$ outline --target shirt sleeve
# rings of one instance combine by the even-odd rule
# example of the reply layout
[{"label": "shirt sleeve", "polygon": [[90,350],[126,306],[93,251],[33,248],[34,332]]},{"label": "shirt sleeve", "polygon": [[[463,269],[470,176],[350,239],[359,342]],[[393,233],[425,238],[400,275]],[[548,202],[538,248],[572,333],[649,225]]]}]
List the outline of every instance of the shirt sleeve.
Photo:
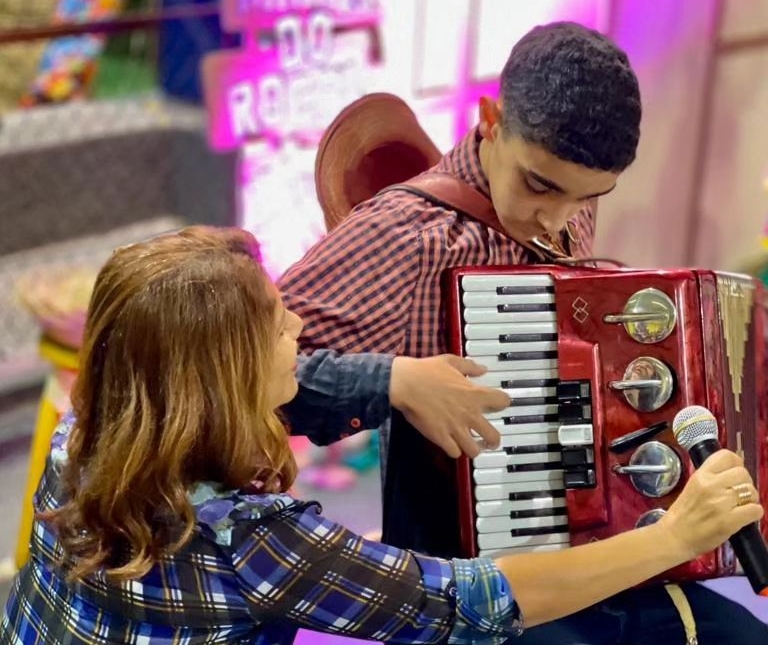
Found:
[{"label": "shirt sleeve", "polygon": [[391,642],[424,643],[438,642],[448,638],[450,643],[484,643],[496,645],[522,632],[522,618],[506,580],[490,558],[452,561],[423,556],[365,539],[320,516],[315,505],[303,505],[300,512],[280,515],[259,523],[238,544],[233,563],[251,614],[257,622],[280,619],[296,626],[340,635]]},{"label": "shirt sleeve", "polygon": [[299,390],[293,401],[283,406],[282,410],[294,434],[305,435],[318,445],[326,445],[361,430],[378,428],[390,414],[389,389],[393,357],[389,355],[369,354],[339,355],[331,350],[317,350],[309,356],[300,356],[298,374]]},{"label": "shirt sleeve", "polygon": [[303,351],[328,348],[343,352],[368,352],[398,354],[402,352],[409,323],[413,291],[419,275],[420,260],[418,231],[412,216],[407,213],[407,197],[393,191],[360,205],[336,228],[309,250],[303,259],[289,269],[278,281],[285,305],[304,320],[304,330],[300,342]]}]

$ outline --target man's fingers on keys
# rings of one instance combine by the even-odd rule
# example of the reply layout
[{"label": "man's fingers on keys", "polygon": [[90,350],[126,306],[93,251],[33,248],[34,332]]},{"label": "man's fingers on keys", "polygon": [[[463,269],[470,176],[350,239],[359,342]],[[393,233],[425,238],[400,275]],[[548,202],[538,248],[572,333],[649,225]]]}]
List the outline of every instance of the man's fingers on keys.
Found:
[{"label": "man's fingers on keys", "polygon": [[[481,438],[479,441],[479,449],[484,449],[497,450],[500,444],[500,434],[496,428],[482,416],[478,415],[472,422],[471,427]],[[477,444],[479,440],[473,439]]]}]

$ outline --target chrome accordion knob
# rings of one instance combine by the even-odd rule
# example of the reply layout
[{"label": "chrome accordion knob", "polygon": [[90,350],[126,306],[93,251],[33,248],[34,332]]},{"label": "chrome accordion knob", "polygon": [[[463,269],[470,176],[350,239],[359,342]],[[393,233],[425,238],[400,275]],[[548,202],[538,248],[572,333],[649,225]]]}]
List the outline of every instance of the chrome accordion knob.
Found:
[{"label": "chrome accordion knob", "polygon": [[610,324],[622,324],[630,337],[639,343],[648,344],[657,343],[667,338],[675,328],[677,318],[676,311],[673,301],[664,292],[654,288],[647,288],[633,294],[627,302],[621,314],[608,314],[603,317],[604,322]]},{"label": "chrome accordion knob", "polygon": [[641,514],[635,524],[635,528],[640,528],[654,524],[660,520],[666,513],[666,509],[656,508],[658,509],[653,509]]},{"label": "chrome accordion knob", "polygon": [[612,390],[622,392],[627,403],[636,410],[643,412],[649,412],[657,410],[667,403],[673,394],[674,386],[674,379],[671,369],[661,361],[655,358],[645,356],[633,360],[626,369],[622,380],[609,382],[609,386]]},{"label": "chrome accordion knob", "polygon": [[638,492],[648,497],[657,498],[667,495],[678,485],[682,474],[682,463],[677,453],[669,445],[656,441],[650,441],[640,446],[633,454],[627,466],[616,465],[613,469],[615,473],[629,476],[632,484]]}]

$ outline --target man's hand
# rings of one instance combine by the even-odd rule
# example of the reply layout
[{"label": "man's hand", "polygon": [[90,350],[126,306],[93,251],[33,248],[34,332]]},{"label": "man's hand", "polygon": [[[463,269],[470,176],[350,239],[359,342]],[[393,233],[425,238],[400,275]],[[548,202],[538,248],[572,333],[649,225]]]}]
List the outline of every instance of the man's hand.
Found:
[{"label": "man's hand", "polygon": [[499,411],[509,406],[509,398],[500,390],[475,385],[465,376],[480,376],[487,370],[470,360],[452,355],[443,355],[420,359],[405,357],[394,358],[390,387],[390,401],[422,435],[443,449],[450,457],[457,458],[463,453],[471,458],[481,453],[481,447],[471,434],[470,429],[478,433],[488,448],[496,449],[500,441],[500,434],[483,416],[484,412]]}]

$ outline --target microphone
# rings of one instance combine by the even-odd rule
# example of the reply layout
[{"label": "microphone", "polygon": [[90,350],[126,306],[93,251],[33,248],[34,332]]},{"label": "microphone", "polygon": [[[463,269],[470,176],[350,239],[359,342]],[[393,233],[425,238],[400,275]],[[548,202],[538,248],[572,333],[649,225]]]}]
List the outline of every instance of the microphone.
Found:
[{"label": "microphone", "polygon": [[[718,426],[714,415],[707,409],[701,406],[689,406],[678,412],[673,421],[673,432],[678,443],[688,451],[694,465],[697,469],[708,457],[721,449],[718,440]],[[768,597],[768,548],[760,533],[758,523],[756,522],[745,526],[732,536],[729,541],[755,593],[759,595]]]}]

